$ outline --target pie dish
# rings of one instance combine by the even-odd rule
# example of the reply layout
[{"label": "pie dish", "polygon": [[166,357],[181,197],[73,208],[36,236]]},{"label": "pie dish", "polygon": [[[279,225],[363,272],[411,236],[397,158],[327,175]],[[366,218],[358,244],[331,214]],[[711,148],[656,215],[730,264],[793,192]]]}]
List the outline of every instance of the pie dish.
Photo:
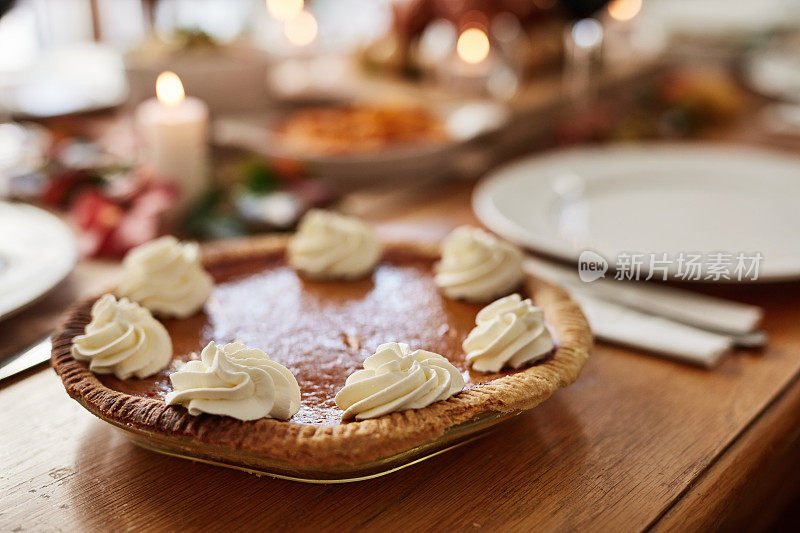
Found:
[{"label": "pie dish", "polygon": [[[126,431],[137,443],[157,451],[256,472],[302,480],[337,481],[376,476],[438,452],[474,436],[498,422],[542,403],[557,389],[571,384],[578,376],[591,346],[591,332],[581,311],[563,290],[533,278],[526,278],[523,292],[541,308],[558,344],[551,355],[531,366],[491,374],[469,370],[460,344],[472,328],[480,305],[445,298],[434,284],[433,264],[439,259],[438,248],[414,243],[385,243],[382,259],[370,278],[356,281],[306,281],[286,263],[287,238],[271,236],[216,244],[205,248],[202,262],[217,284],[204,310],[188,318],[161,320],[172,337],[175,356],[170,367],[146,379],[119,380],[112,375],[96,375],[71,355],[72,338],[83,333],[96,298],[76,303],[66,314],[53,338],[52,363],[69,394],[95,415]],[[222,342],[240,341],[265,350],[274,360],[288,367],[298,379],[302,393],[302,408],[288,421],[261,419],[247,422],[227,417],[204,414],[192,417],[182,406],[167,406],[163,399],[171,389],[169,374],[211,340]],[[374,419],[344,422],[333,398],[346,379],[380,343],[397,340],[427,348],[448,358],[463,374],[467,385],[461,393],[423,408],[392,413]]]}]

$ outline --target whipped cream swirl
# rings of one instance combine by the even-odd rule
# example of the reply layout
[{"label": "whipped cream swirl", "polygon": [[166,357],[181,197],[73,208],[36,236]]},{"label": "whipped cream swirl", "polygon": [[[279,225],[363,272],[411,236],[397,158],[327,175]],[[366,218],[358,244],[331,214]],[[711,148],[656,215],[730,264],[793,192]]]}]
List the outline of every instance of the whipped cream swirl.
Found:
[{"label": "whipped cream swirl", "polygon": [[463,377],[455,367],[443,356],[424,350],[410,350],[408,344],[391,342],[380,345],[375,353],[364,361],[364,369],[356,371],[347,378],[345,387],[338,392],[335,398],[336,404],[339,408],[344,410],[343,419],[365,419],[378,417],[396,411],[422,408],[434,402],[446,399],[462,390],[465,383]]},{"label": "whipped cream swirl", "polygon": [[85,327],[85,334],[76,336],[72,340],[71,353],[75,359],[89,362],[89,369],[98,374],[113,374],[120,379],[127,379],[132,376],[142,378],[155,374],[169,364],[172,356],[172,341],[164,326],[155,319],[148,310],[125,298],[117,300],[112,294],[106,294],[95,302],[91,311],[92,321]]},{"label": "whipped cream swirl", "polygon": [[519,294],[513,294],[497,300],[482,309],[476,316],[476,326],[464,341],[462,346],[466,354],[467,361],[474,369],[485,372],[497,372],[504,367],[518,368],[527,363],[533,362],[547,355],[554,346],[553,339],[544,321],[543,310],[533,306],[530,299],[522,300]]},{"label": "whipped cream swirl", "polygon": [[123,278],[118,288],[119,294],[136,301],[156,314],[170,317],[185,318],[197,312],[209,297],[213,288],[213,278],[201,267],[198,243],[188,242],[183,243],[171,236],[165,236],[137,247],[127,254],[123,262]]},{"label": "whipped cream swirl", "polygon": [[522,253],[517,247],[478,228],[462,226],[453,231],[444,241],[441,248],[442,259],[436,266],[435,281],[449,298],[481,302],[505,295],[512,291],[522,282],[524,275],[522,267]]},{"label": "whipped cream swirl", "polygon": [[288,246],[288,257],[291,265],[309,277],[320,279],[354,279],[366,276],[373,270],[381,255],[381,247],[371,228],[364,221],[321,210],[311,210],[304,217]]},{"label": "whipped cream swirl", "polygon": [[300,390],[296,379],[287,368],[269,359],[266,353],[257,349],[249,348],[240,342],[218,345],[212,341],[201,352],[200,360],[188,361],[177,371],[169,376],[174,389],[164,398],[168,405],[180,404],[186,406],[190,415],[205,413],[227,416],[246,421],[263,418],[290,419],[300,408]]}]

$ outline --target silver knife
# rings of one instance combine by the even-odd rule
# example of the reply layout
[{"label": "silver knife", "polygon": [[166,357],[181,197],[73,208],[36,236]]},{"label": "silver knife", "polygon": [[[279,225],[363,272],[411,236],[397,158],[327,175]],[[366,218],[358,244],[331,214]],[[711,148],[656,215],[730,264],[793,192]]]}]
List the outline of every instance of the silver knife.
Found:
[{"label": "silver knife", "polygon": [[50,337],[48,336],[1,363],[0,364],[0,381],[4,380],[19,373],[38,365],[46,361],[50,358],[52,345]]}]

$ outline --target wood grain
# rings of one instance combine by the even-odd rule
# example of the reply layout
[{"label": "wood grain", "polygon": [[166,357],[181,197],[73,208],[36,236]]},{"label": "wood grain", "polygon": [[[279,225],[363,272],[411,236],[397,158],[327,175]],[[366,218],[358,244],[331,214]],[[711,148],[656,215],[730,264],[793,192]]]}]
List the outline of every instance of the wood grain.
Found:
[{"label": "wood grain", "polygon": [[[626,531],[663,527],[667,529],[703,529],[764,515],[756,502],[773,501],[777,486],[788,496],[798,487],[784,483],[784,476],[800,459],[796,421],[800,412],[800,347],[798,283],[754,288],[715,288],[729,297],[765,306],[771,343],[764,352],[737,352],[711,373],[608,345],[598,345],[578,381],[526,415],[507,422],[487,437],[441,456],[383,478],[351,485],[307,485],[265,478],[163,456],[136,448],[114,429],[89,415],[67,397],[57,377],[49,368],[0,385],[0,495],[0,530],[240,530],[297,528],[303,530],[446,530],[499,529],[511,531],[580,529]],[[366,212],[386,235],[436,240],[458,223],[470,222],[468,185],[454,185],[420,203],[405,201],[391,208],[389,217]],[[14,327],[1,329],[7,342],[27,333],[27,324],[45,322],[42,311],[62,304],[47,300],[14,320]],[[93,263],[81,263],[73,278],[88,280]],[[387,213],[385,204],[376,211]]]},{"label": "wood grain", "polygon": [[800,480],[796,474],[800,465],[800,433],[797,422],[800,418],[800,387],[795,381],[763,415],[755,420],[751,428],[720,457],[717,463],[699,478],[695,485],[656,524],[655,531],[735,530],[748,523],[747,530],[767,530],[779,514],[800,492]]}]

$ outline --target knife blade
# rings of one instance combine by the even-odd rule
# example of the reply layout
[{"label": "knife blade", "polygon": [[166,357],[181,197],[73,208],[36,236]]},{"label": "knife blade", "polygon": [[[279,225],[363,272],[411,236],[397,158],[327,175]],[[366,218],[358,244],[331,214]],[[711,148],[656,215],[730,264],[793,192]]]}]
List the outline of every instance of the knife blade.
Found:
[{"label": "knife blade", "polygon": [[38,365],[48,360],[51,354],[51,338],[48,336],[39,341],[3,362],[0,366],[0,382],[19,373]]}]

